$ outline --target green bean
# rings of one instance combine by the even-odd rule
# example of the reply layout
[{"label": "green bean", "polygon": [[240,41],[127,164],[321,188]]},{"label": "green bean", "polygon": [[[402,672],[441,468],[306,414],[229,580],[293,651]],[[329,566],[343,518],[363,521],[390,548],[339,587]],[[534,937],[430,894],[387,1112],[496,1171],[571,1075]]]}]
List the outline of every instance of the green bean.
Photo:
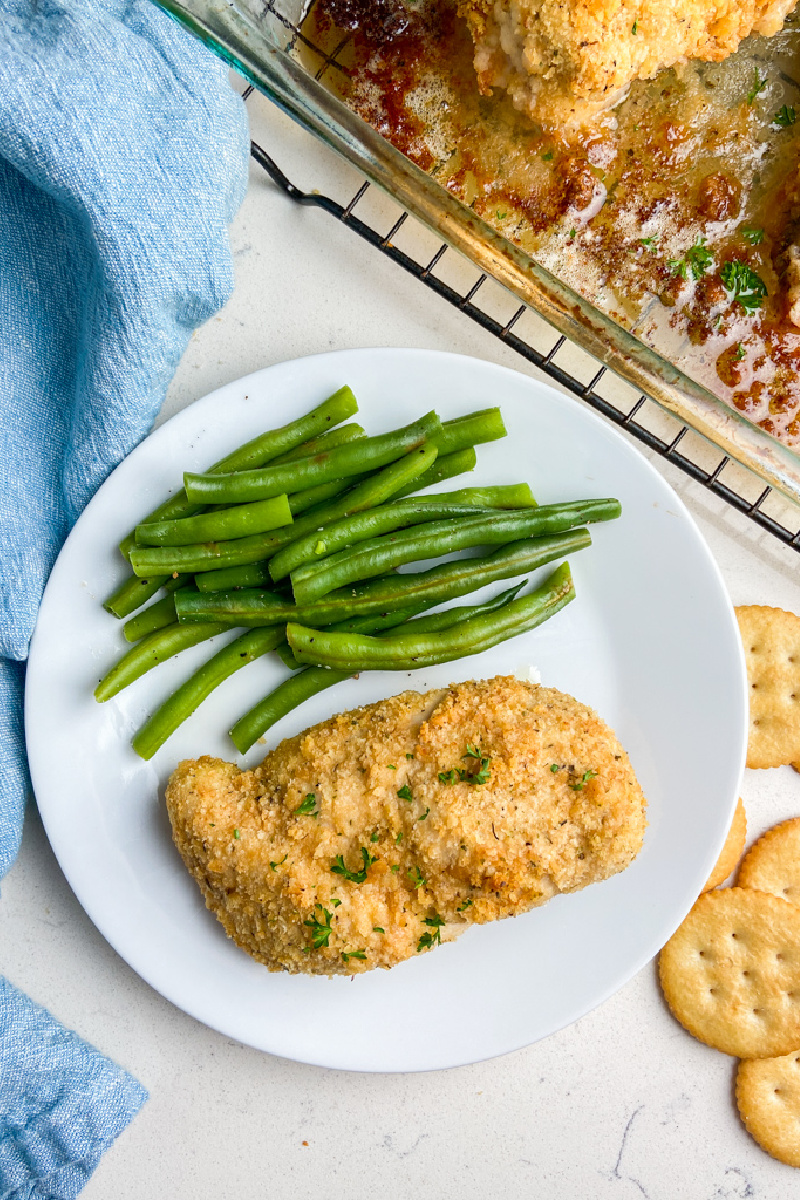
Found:
[{"label": "green bean", "polygon": [[294,623],[287,625],[287,640],[299,661],[340,671],[385,670],[409,670],[430,666],[479,653],[501,642],[534,628],[556,613],[576,596],[568,562],[562,563],[534,593],[512,601],[495,613],[474,617],[437,632],[402,631],[385,638],[364,635],[344,634],[310,628]]},{"label": "green bean", "polygon": [[446,496],[454,502],[492,509],[509,510],[537,507],[537,502],[528,484],[520,483],[519,484],[497,485],[464,488],[448,493],[437,493],[438,498]]},{"label": "green bean", "polygon": [[195,577],[195,585],[202,592],[225,591],[240,588],[250,588],[270,585],[272,581],[267,563],[271,560],[265,559],[254,563],[222,569],[218,571],[198,572]]},{"label": "green bean", "polygon": [[[476,546],[506,544],[524,537],[535,537],[558,533],[578,525],[617,518],[621,511],[619,503],[611,498],[542,506],[524,511],[486,513],[482,510],[456,519],[434,521],[399,530],[390,536],[374,537],[315,562],[308,562],[293,570],[290,575],[295,601],[302,606],[348,584],[383,574],[406,563],[429,559]],[[380,533],[379,510],[374,510],[375,526]],[[328,541],[324,531],[319,537],[324,546]]]},{"label": "green bean", "polygon": [[212,570],[216,567],[226,567],[246,564],[263,558],[265,544],[270,534],[260,533],[228,541],[203,543],[186,546],[138,546],[131,552],[130,561],[136,575],[147,577],[158,571],[179,573]]},{"label": "green bean", "polygon": [[[283,682],[237,721],[229,732],[236,748],[243,754],[270,728],[279,720],[312,696],[352,676],[352,672],[334,670],[324,667],[306,667]],[[480,605],[457,607],[410,620],[403,614],[393,623],[416,633],[444,630],[466,619],[497,610],[512,601],[527,581],[523,582]],[[329,628],[342,633],[341,626],[348,625],[350,632],[377,633],[380,629],[374,618],[358,618]],[[299,666],[289,646],[284,644],[289,656],[282,659],[288,667]]]},{"label": "green bean", "polygon": [[174,598],[173,594],[169,594],[162,599],[144,609],[125,623],[123,630],[126,641],[135,642],[150,633],[174,623],[177,621]]},{"label": "green bean", "polygon": [[[280,465],[323,452],[365,437],[366,433],[362,426],[353,422],[324,431],[317,436],[302,442],[289,451],[269,460],[272,465]],[[252,465],[265,465],[260,463]]]},{"label": "green bean", "polygon": [[138,525],[136,531],[137,544],[152,546],[180,546],[234,539],[292,524],[292,514],[286,494],[280,496],[197,515],[189,518],[146,523]]},{"label": "green bean", "polygon": [[171,735],[223,681],[239,669],[275,648],[285,635],[280,627],[248,631],[221,649],[176,690],[149,718],[133,738],[132,745],[134,750],[142,759],[149,760]]},{"label": "green bean", "polygon": [[191,582],[191,576],[180,575],[175,579],[170,573],[141,579],[134,575],[128,576],[110,597],[102,605],[108,612],[120,619],[129,616],[143,605],[163,587],[168,593]]},{"label": "green bean", "polygon": [[293,621],[310,625],[325,625],[345,618],[371,614],[425,602],[430,606],[463,596],[487,584],[521,575],[549,562],[589,546],[592,541],[588,529],[579,528],[551,536],[514,542],[486,556],[457,559],[421,572],[395,573],[351,587],[341,588],[302,608],[273,593],[257,589],[245,589],[229,592],[201,593],[190,588],[183,589],[176,595],[176,609],[180,622],[217,620],[249,627],[268,625],[283,621]]},{"label": "green bean", "polygon": [[270,728],[291,711],[316,694],[352,676],[352,672],[331,670],[326,668],[306,668],[289,677],[237,721],[229,730],[229,734],[237,750],[243,755]]},{"label": "green bean", "polygon": [[312,532],[296,539],[275,554],[269,564],[270,577],[276,581],[285,577],[301,565],[329,556],[346,547],[397,529],[451,517],[472,516],[483,500],[490,509],[512,507],[509,492],[524,498],[524,503],[531,505],[530,489],[525,485],[509,485],[509,488],[475,488],[423,497],[414,497],[356,512],[336,521],[316,526]]},{"label": "green bean", "polygon": [[[357,411],[358,405],[350,388],[345,386],[302,417],[278,429],[265,432],[239,447],[209,468],[207,474],[227,473],[258,468],[346,420]],[[146,522],[190,516],[198,512],[198,506],[187,498],[185,491],[182,487],[176,494],[160,505],[145,518]],[[135,535],[132,531],[120,544],[120,549],[126,559],[135,542]]]},{"label": "green bean", "polygon": [[376,437],[361,439],[356,443],[280,466],[227,474],[200,474],[188,472],[184,474],[184,485],[190,501],[198,503],[238,503],[296,491],[349,476],[363,473],[365,467],[374,468],[386,465],[429,440],[442,429],[438,417],[431,412],[410,425]]},{"label": "green bean", "polygon": [[507,434],[499,408],[495,407],[474,412],[447,422],[442,423],[441,432],[436,435],[435,442],[441,455],[448,455],[463,449],[502,438]]},{"label": "green bean", "polygon": [[473,470],[478,459],[473,445],[450,454],[441,454],[430,468],[414,482],[395,494],[394,499],[398,500],[406,496],[424,489],[439,482]]},{"label": "green bean", "polygon": [[312,487],[289,495],[289,503],[293,517],[301,514],[332,499],[367,477],[368,473],[355,476],[346,477]]},{"label": "green bean", "polygon": [[230,627],[225,623],[208,621],[189,625],[174,624],[158,630],[141,639],[109,671],[99,683],[94,693],[96,700],[105,702],[151,669],[184,650],[206,640]]},{"label": "green bean", "polygon": [[170,576],[162,574],[149,578],[139,578],[134,575],[127,576],[116,590],[103,602],[104,609],[121,620],[133,613],[155,595],[167,582]]}]

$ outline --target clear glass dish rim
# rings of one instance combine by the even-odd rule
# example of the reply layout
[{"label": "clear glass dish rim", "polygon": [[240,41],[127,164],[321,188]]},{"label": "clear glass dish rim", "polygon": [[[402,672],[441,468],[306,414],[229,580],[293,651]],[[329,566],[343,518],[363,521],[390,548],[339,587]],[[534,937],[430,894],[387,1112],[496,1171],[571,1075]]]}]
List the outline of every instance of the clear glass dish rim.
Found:
[{"label": "clear glass dish rim", "polygon": [[493,229],[441,185],[426,174],[313,77],[291,55],[277,45],[234,0],[155,0],[159,7],[180,22],[301,125],[337,151],[406,210],[536,312],[560,333],[740,464],[790,500],[800,504],[800,456],[754,424],[626,330]]}]

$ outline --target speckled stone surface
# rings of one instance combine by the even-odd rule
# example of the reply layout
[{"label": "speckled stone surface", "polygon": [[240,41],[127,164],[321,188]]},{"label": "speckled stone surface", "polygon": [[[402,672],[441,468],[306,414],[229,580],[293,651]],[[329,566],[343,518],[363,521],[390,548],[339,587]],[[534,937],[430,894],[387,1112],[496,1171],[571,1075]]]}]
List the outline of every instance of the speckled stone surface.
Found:
[{"label": "speckled stone surface", "polygon": [[[0,916],[0,972],[138,1077],[152,1094],[144,1109],[105,1157],[83,1193],[87,1200],[200,1200],[296,1200],[370,1200],[387,1194],[402,1200],[470,1200],[492,1194],[552,1200],[792,1200],[800,1194],[800,1173],[769,1158],[745,1133],[731,1098],[735,1062],[695,1041],[671,1018],[660,996],[652,964],[598,1010],[543,1042],[495,1061],[428,1075],[369,1076],[327,1071],[280,1060],[232,1042],[179,1012],[141,981],[101,938],[79,906],[60,872],[35,811],[30,810],[19,859],[4,882]],[[324,214],[293,207],[254,166],[248,196],[232,230],[238,282],[226,310],[194,336],[164,405],[164,417],[229,380],[281,360],[335,348],[375,345],[421,346],[476,355],[527,372],[521,359]],[[774,604],[800,613],[800,559],[674,470],[664,469],[706,536],[735,603]],[[355,174],[261,98],[254,98],[251,131],[295,181],[349,198]],[[748,815],[748,844],[774,822],[800,814],[800,776],[787,767],[746,774],[742,791]],[[424,1023],[424,1011],[408,1017]]]}]

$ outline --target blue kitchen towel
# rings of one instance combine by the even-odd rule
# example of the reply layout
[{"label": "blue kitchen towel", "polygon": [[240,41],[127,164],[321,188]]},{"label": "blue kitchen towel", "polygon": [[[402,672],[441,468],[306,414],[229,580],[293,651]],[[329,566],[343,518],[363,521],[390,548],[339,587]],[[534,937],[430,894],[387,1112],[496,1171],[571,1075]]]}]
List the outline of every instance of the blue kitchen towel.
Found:
[{"label": "blue kitchen towel", "polygon": [[[245,193],[249,145],[244,106],[228,85],[226,69],[206,49],[147,0],[0,0],[0,877],[17,856],[27,782],[21,721],[24,664],[44,584],[67,532],[103,479],[150,429],[192,330],[226,303],[233,283],[227,228]],[[4,984],[0,993],[0,1198],[74,1197],[102,1151],[136,1111],[145,1095],[135,1082]]]},{"label": "blue kitchen towel", "polygon": [[0,1196],[5,1200],[65,1200],[77,1195],[93,1171],[102,1153],[131,1120],[148,1095],[136,1081],[56,1022],[46,1012],[0,978]]}]

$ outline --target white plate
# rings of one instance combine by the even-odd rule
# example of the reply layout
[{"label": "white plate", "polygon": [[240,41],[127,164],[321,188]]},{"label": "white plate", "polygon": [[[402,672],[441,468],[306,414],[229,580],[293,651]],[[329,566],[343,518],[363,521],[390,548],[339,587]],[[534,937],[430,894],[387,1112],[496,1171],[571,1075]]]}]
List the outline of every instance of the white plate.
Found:
[{"label": "white plate", "polygon": [[[181,1009],[233,1038],[285,1057],[330,1067],[380,1071],[438,1069],[499,1055],[549,1035],[611,995],[653,956],[689,910],[721,847],[737,796],[746,746],[746,692],[743,659],[732,605],[711,555],[683,504],[647,461],[607,423],[543,384],[485,362],[434,352],[378,349],[327,354],[278,365],[226,386],[183,411],[146,439],[110,477],[78,521],[58,560],[44,596],[27,674],[26,729],[34,787],[47,833],[64,873],[91,919],[133,969]],[[333,980],[270,973],[230,942],[203,902],[172,844],[162,796],[168,775],[179,759],[204,753],[237,758],[225,732],[232,721],[286,675],[273,658],[258,660],[227,681],[147,765],[136,757],[128,742],[147,713],[210,654],[207,645],[185,652],[101,706],[91,690],[123,648],[120,625],[100,604],[125,574],[115,546],[128,529],[179,484],[182,469],[202,469],[246,439],[303,413],[346,382],[355,390],[367,432],[381,432],[435,407],[444,420],[487,405],[500,404],[510,436],[479,449],[478,468],[464,483],[529,480],[540,502],[615,494],[624,506],[620,521],[592,526],[593,546],[572,558],[578,599],[544,626],[482,655],[412,674],[370,673],[321,694],[270,732],[268,746],[333,713],[401,691],[538,667],[543,681],[592,705],[614,727],[629,752],[649,803],[646,843],[635,863],[621,875],[511,920],[470,929],[459,941],[391,969]],[[257,745],[241,763],[259,762],[266,748]]]}]

